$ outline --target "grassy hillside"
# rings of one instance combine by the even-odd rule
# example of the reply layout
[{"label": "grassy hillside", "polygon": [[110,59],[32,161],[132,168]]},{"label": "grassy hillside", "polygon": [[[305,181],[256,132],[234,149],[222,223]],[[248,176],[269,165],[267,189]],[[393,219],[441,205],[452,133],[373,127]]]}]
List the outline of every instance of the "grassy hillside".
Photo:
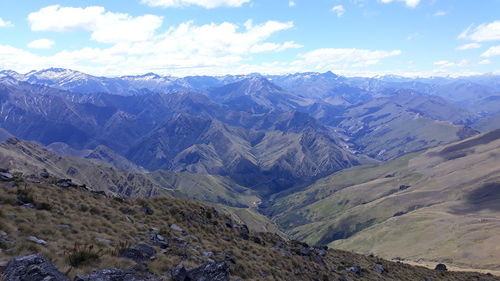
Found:
[{"label": "grassy hillside", "polygon": [[[138,243],[148,243],[156,252],[153,259],[147,259],[140,268],[163,276],[163,280],[170,280],[169,270],[181,263],[189,269],[210,260],[225,261],[229,266],[231,280],[314,280],[462,280],[500,280],[500,278],[477,273],[445,272],[391,262],[372,256],[359,255],[337,250],[326,250],[322,248],[313,248],[295,241],[286,241],[274,234],[246,232],[244,226],[236,224],[227,216],[210,207],[199,203],[162,197],[126,200],[106,197],[77,188],[63,188],[50,184],[58,179],[48,178],[39,184],[30,183],[24,176],[18,174],[8,182],[0,182],[0,226],[1,240],[0,263],[18,255],[37,253],[44,255],[63,272],[70,276],[110,267],[124,268],[135,264],[131,260],[119,257],[124,250]],[[163,249],[155,242],[159,235],[169,243]],[[353,266],[360,266],[360,273],[351,272],[346,269]],[[45,242],[35,243],[27,240],[31,235]],[[33,204],[33,208],[19,205],[19,201]]]},{"label": "grassy hillside", "polygon": [[328,243],[332,246],[364,253],[373,253],[388,258],[399,257],[410,260],[443,261],[465,267],[498,269],[500,240],[497,234],[500,230],[500,165],[500,130],[456,143],[405,156],[380,165],[358,167],[342,171],[319,181],[300,192],[281,198],[268,210],[292,237],[305,240],[312,243]]}]

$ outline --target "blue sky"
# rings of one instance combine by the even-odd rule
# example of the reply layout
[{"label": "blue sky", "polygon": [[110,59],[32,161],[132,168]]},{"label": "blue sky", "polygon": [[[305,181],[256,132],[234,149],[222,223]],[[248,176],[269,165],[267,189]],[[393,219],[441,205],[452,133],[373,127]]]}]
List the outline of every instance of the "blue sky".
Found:
[{"label": "blue sky", "polygon": [[210,75],[241,74],[256,72],[273,74],[315,71],[329,71],[350,76],[371,76],[389,74],[409,76],[469,75],[483,73],[500,73],[500,0],[217,0],[122,0],[118,1],[66,0],[23,0],[21,6],[11,1],[0,1],[0,69],[12,69],[23,73],[31,70],[52,67],[70,68],[97,75],[111,76],[152,72],[177,76],[206,74]]}]

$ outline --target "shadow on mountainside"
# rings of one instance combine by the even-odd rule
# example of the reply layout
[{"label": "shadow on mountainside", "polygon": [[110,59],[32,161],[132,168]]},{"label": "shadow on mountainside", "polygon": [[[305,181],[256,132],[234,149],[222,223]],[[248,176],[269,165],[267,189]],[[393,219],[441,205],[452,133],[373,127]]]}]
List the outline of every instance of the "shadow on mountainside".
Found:
[{"label": "shadow on mountainside", "polygon": [[500,183],[489,183],[485,184],[471,192],[466,196],[464,205],[453,209],[451,213],[462,215],[477,212],[483,210],[491,210],[496,212],[500,211]]}]

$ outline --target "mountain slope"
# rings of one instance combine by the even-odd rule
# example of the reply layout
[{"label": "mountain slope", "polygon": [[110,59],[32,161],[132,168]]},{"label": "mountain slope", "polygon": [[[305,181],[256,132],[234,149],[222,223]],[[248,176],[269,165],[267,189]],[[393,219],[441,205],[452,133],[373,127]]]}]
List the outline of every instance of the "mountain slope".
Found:
[{"label": "mountain slope", "polygon": [[399,257],[410,260],[444,261],[458,265],[479,268],[498,269],[498,236],[500,216],[498,190],[500,179],[500,168],[497,164],[500,158],[500,129],[492,132],[467,139],[463,141],[413,154],[374,166],[363,166],[345,170],[318,181],[301,192],[277,200],[274,206],[270,208],[276,220],[291,236],[311,242],[329,243],[333,246],[365,253],[373,253],[388,258]]},{"label": "mountain slope", "polygon": [[[24,264],[34,259],[25,255],[40,254],[58,270],[78,280],[88,274],[94,276],[91,280],[182,280],[182,276],[196,274],[196,280],[274,280],[278,281],[349,280],[371,280],[390,281],[429,280],[455,281],[478,280],[492,281],[500,278],[484,274],[435,270],[387,261],[373,256],[365,256],[318,246],[312,247],[299,241],[288,241],[274,234],[250,232],[246,226],[202,203],[168,198],[159,198],[128,200],[105,197],[90,193],[77,188],[61,188],[44,181],[39,184],[34,184],[18,173],[11,182],[0,181],[0,225],[2,225],[0,261],[16,260]],[[5,276],[8,281],[12,275],[21,276],[20,280],[50,279],[43,265],[16,267],[14,261],[6,266]],[[28,208],[17,205],[18,200],[30,201],[38,208]],[[128,275],[123,277],[125,271]]]}]

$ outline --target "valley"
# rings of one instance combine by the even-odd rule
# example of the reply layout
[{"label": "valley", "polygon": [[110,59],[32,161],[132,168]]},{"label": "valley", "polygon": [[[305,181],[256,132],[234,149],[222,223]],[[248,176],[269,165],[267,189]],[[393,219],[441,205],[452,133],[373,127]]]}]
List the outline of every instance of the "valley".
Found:
[{"label": "valley", "polygon": [[93,76],[72,70],[54,68],[23,74],[11,71],[0,71],[0,167],[37,190],[51,184],[69,186],[103,198],[95,199],[105,205],[107,200],[186,202],[193,200],[209,206],[238,224],[246,224],[251,231],[267,233],[288,241],[299,241],[386,259],[424,265],[443,263],[455,268],[472,268],[486,272],[499,270],[498,237],[500,213],[497,207],[500,178],[500,134],[496,121],[500,111],[496,105],[500,92],[497,81],[500,77],[424,78],[417,79],[388,77],[371,78],[338,76],[332,73],[300,73],[288,75],[246,75],[174,77],[151,74],[110,78]]}]

